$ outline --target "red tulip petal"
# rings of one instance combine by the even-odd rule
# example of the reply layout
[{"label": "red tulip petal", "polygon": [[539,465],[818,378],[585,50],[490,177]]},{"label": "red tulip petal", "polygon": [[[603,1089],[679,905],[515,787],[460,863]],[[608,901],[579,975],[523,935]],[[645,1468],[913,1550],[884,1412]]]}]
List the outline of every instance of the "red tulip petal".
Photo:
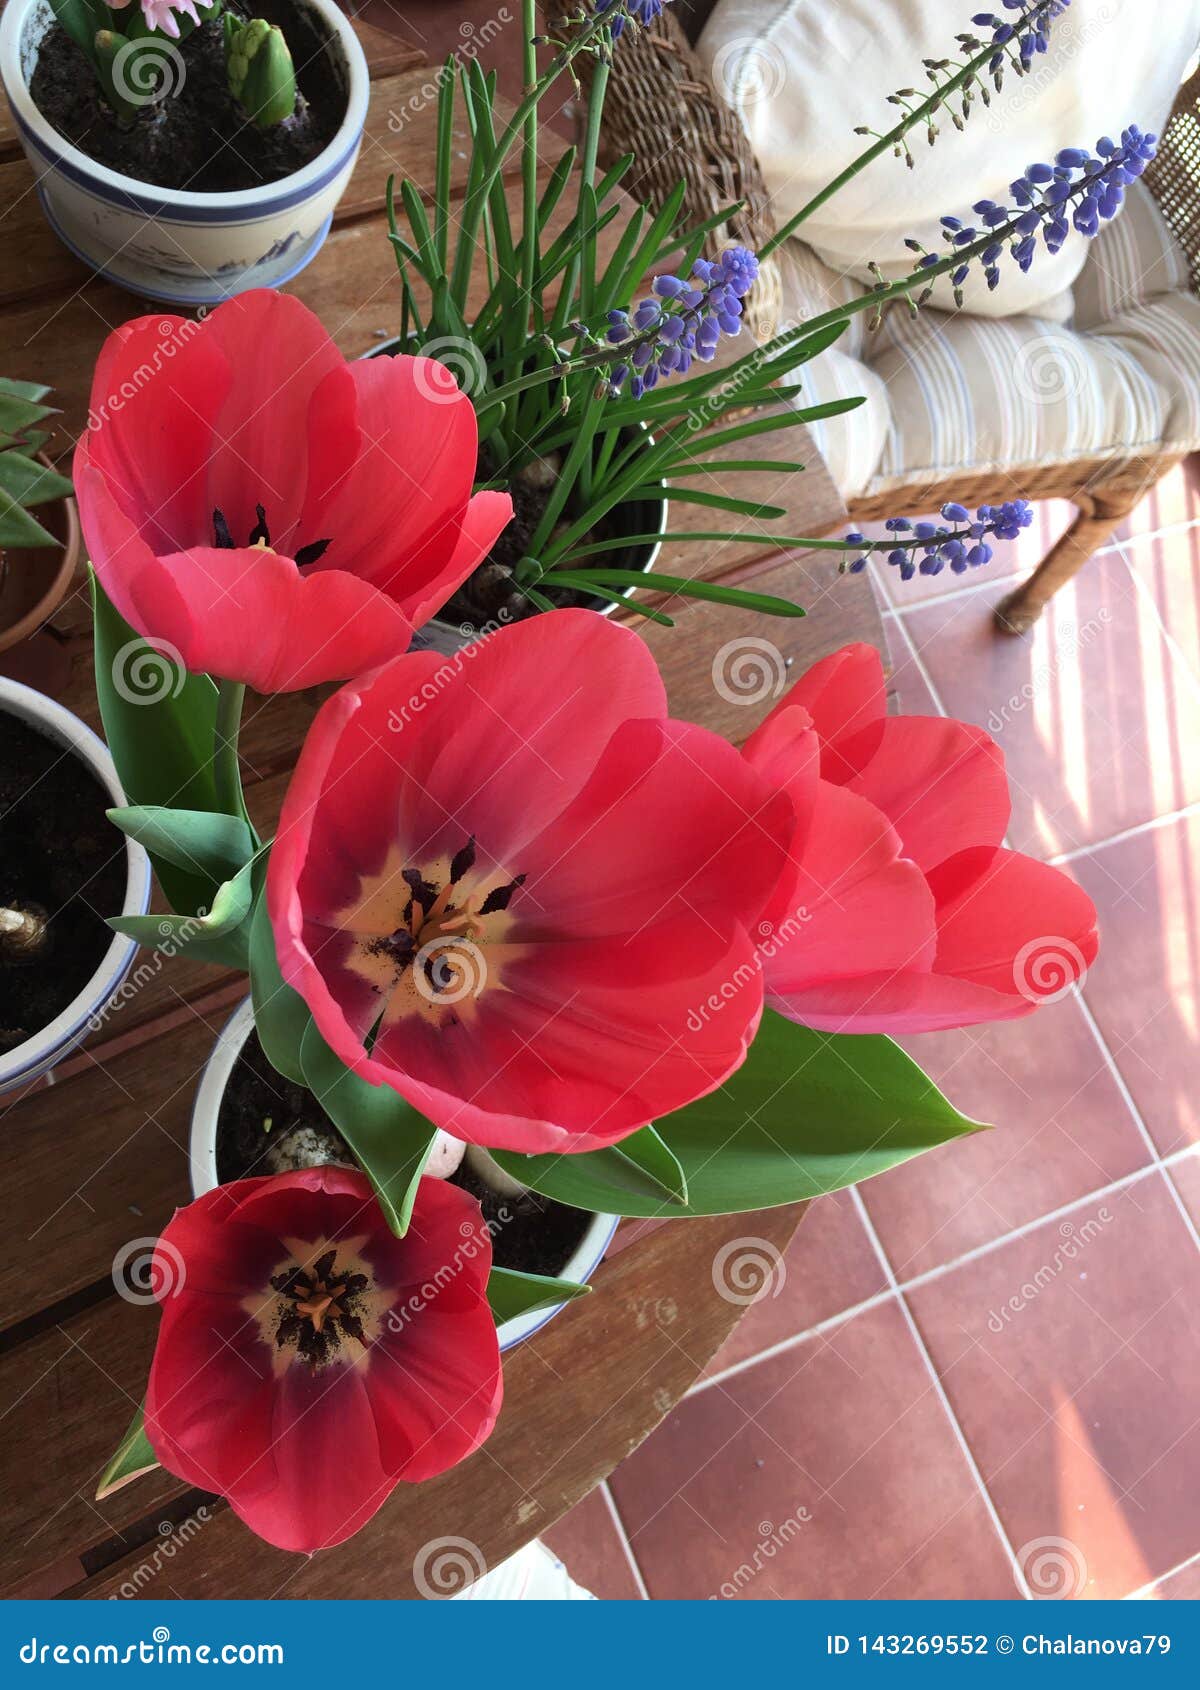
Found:
[{"label": "red tulip petal", "polygon": [[792,1020],[820,1031],[861,1034],[880,1033],[895,1037],[922,1032],[950,1030],[983,1023],[1022,1017],[1037,1006],[1031,1001],[997,992],[955,977],[927,971],[904,971],[822,982],[777,996],[768,991],[767,1004]]},{"label": "red tulip petal", "polygon": [[771,908],[772,933],[761,944],[768,989],[772,995],[804,991],[809,1003],[822,983],[893,970],[930,968],[936,947],[934,899],[918,866],[903,857],[900,839],[880,811],[866,800],[843,788],[821,781],[805,849],[793,873],[785,876]]},{"label": "red tulip petal", "polygon": [[304,577],[291,559],[261,548],[225,549],[198,547],[186,553],[160,558],[143,568],[128,584],[135,626],[153,630],[158,638],[177,648],[186,669],[244,682],[264,693],[293,691],[361,672],[405,651],[413,629],[392,601],[355,576],[333,571]]},{"label": "red tulip petal", "polygon": [[416,1316],[397,1338],[392,1336],[374,1352],[366,1381],[383,1461],[403,1482],[420,1482],[454,1466],[481,1445],[493,1429],[502,1402],[503,1384],[495,1321],[485,1300],[470,1314]]},{"label": "red tulip petal", "polygon": [[975,726],[949,719],[928,717],[890,718],[867,736],[853,736],[843,744],[844,757],[858,769],[846,782],[852,791],[862,794],[887,816],[902,839],[905,853],[927,871],[964,848],[998,845],[1008,825],[1011,807],[1002,753],[990,735]]},{"label": "red tulip petal", "polygon": [[761,1012],[762,978],[751,944],[741,930],[725,937],[692,918],[663,923],[633,942],[598,941],[536,946],[519,964],[501,966],[504,990],[483,989],[472,1013],[436,1030],[416,1016],[384,1024],[361,1074],[394,1086],[432,1121],[467,1141],[526,1151],[584,1149],[611,1142],[715,1088],[743,1059]]},{"label": "red tulip petal", "polygon": [[886,688],[881,659],[875,647],[862,643],[850,644],[813,665],[789,691],[766,719],[767,723],[791,708],[802,707],[809,713],[822,744],[821,774],[824,779],[841,784],[855,771],[857,763],[847,763],[843,754],[844,742],[861,737],[869,746],[873,729],[877,736],[886,715]]},{"label": "red tulip petal", "polygon": [[[76,450],[76,472],[91,463],[107,481],[113,497],[153,551],[174,551],[212,539],[212,512],[206,480],[215,427],[233,379],[228,361],[209,325],[161,314],[132,320],[111,333],[101,349],[93,380],[88,428]],[[80,485],[80,507],[90,554],[96,558],[88,521],[88,495]]]},{"label": "red tulip petal", "polygon": [[393,577],[391,588],[415,628],[420,628],[438,612],[484,558],[512,519],[513,509],[511,497],[507,493],[486,491],[474,495],[466,507],[455,546],[449,558],[423,582],[418,584],[407,569]]},{"label": "red tulip petal", "polygon": [[961,852],[929,877],[938,905],[938,943],[936,971],[965,979],[1000,993],[1015,993],[1036,1003],[1041,998],[1059,996],[1092,965],[1098,950],[1095,909],[1090,898],[1062,871],[1013,851],[980,849]]},{"label": "red tulip petal", "polygon": [[[313,483],[303,521],[305,535],[333,535],[333,542],[323,562],[338,568],[342,557],[359,558],[359,572],[403,602],[441,577],[455,550],[476,472],[477,426],[473,405],[447,368],[431,359],[400,356],[360,360],[339,370],[352,383],[358,445],[353,458],[332,480]],[[320,414],[324,389],[314,396],[314,411]]]},{"label": "red tulip petal", "polygon": [[317,317],[295,297],[264,288],[234,296],[214,311],[202,330],[224,356],[232,376],[216,419],[207,464],[208,520],[214,507],[221,509],[236,543],[245,543],[256,523],[256,504],[263,504],[273,546],[287,550],[304,506],[309,475],[323,467],[310,458],[310,407],[322,378],[335,370],[347,381],[345,360]]},{"label": "red tulip petal", "polygon": [[693,925],[712,925],[727,935],[733,924],[757,921],[781,872],[792,823],[790,804],[727,743],[703,728],[670,720],[627,721],[612,737],[589,780],[572,804],[521,851],[513,866],[528,877],[515,906],[521,920],[512,940],[617,934],[635,947],[644,928],[674,915],[691,916]]}]

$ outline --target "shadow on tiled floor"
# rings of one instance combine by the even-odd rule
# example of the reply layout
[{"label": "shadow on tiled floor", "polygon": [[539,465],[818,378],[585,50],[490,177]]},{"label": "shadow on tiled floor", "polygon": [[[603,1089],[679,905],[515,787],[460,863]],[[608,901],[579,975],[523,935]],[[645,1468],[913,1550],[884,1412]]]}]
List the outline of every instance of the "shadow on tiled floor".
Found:
[{"label": "shadow on tiled floor", "polygon": [[[1011,580],[939,580],[907,599],[893,583],[887,618],[901,708],[955,714],[990,727],[1005,751],[1014,791],[1013,842],[1066,864],[1100,908],[1103,950],[1085,988],[1024,1022],[909,1040],[909,1048],[964,1111],[996,1123],[995,1131],[937,1152],[814,1207],[791,1248],[779,1292],[752,1308],[689,1400],[551,1538],[603,1597],[630,1596],[634,1565],[650,1597],[1007,1596],[1018,1592],[1196,1597],[1200,1582],[1200,1508],[1192,1478],[1200,1463],[1200,1333],[1194,1315],[1200,1288],[1200,974],[1200,511],[1194,469],[1168,477],[1024,640],[996,636],[989,611]],[[1048,543],[1069,514],[1056,505],[1040,510],[1039,539]]]}]

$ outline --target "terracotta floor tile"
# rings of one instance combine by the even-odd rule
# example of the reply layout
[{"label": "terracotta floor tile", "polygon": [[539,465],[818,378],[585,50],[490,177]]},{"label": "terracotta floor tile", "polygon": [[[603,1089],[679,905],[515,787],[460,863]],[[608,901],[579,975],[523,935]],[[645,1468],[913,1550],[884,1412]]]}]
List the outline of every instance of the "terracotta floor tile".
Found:
[{"label": "terracotta floor tile", "polygon": [[902,1313],[894,1303],[866,1312],[827,1334],[689,1398],[612,1476],[613,1493],[653,1599],[732,1595],[754,1599],[795,1598],[1008,1596],[1014,1588],[1009,1564]]},{"label": "terracotta floor tile", "polygon": [[885,1290],[888,1282],[849,1194],[841,1191],[811,1203],[779,1270],[772,1275],[764,1295],[750,1307],[702,1377],[710,1376],[800,1333]]},{"label": "terracotta floor tile", "polygon": [[1152,1594],[1156,1599],[1200,1601],[1200,1562],[1194,1561],[1155,1586]]},{"label": "terracotta floor tile", "polygon": [[1194,1315],[1200,1296],[1200,1256],[1161,1175],[1156,1172],[1102,1203],[1079,1207],[1069,1221],[1048,1224],[912,1292],[913,1311],[1005,1528],[1031,1581],[1091,1597],[1120,1597],[1162,1576],[1200,1550],[1200,1499],[1193,1479],[1200,1465],[1200,1331]]},{"label": "terracotta floor tile", "polygon": [[641,1595],[601,1488],[597,1487],[549,1531],[542,1534],[542,1539],[563,1562],[574,1580],[601,1600],[640,1600]]},{"label": "terracotta floor tile", "polygon": [[1002,584],[913,612],[905,620],[947,713],[988,727],[1005,752],[1013,795],[1012,842],[1019,848],[1046,855],[1092,844],[1200,798],[1200,758],[1192,750],[1200,737],[1200,687],[1164,639],[1151,604],[1138,589],[1124,556],[1115,550],[1096,557],[1056,596],[1031,634],[1019,639],[994,632],[989,612],[1005,590]]},{"label": "terracotta floor tile", "polygon": [[1128,517],[1116,529],[1117,538],[1138,537],[1166,528],[1200,519],[1200,455],[1193,454],[1161,479]]},{"label": "terracotta floor tile", "polygon": [[1194,677],[1200,676],[1200,525],[1188,529],[1126,543],[1122,548],[1138,582],[1150,596],[1168,632]]},{"label": "terracotta floor tile", "polygon": [[[998,543],[991,564],[958,576],[947,568],[936,576],[917,575],[907,583],[901,581],[899,571],[881,558],[872,560],[872,572],[880,585],[885,602],[901,607],[935,600],[987,579],[1004,579],[1032,572],[1077,515],[1075,507],[1065,500],[1046,500],[1035,502],[1033,523],[1016,541]],[[887,530],[881,522],[862,525],[859,531],[871,538],[886,536]],[[897,507],[897,515],[913,515]]]},{"label": "terracotta floor tile", "polygon": [[1167,1171],[1167,1176],[1177,1191],[1194,1224],[1200,1229],[1200,1145],[1180,1159],[1172,1162]]},{"label": "terracotta floor tile", "polygon": [[1200,1139],[1200,814],[1193,814],[1102,848],[1072,863],[1072,871],[1098,906],[1102,948],[1083,992],[1160,1153],[1167,1154]]},{"label": "terracotta floor tile", "polygon": [[861,1193],[898,1277],[902,1280],[936,1267],[1144,1166],[1152,1158],[1076,1000],[1070,997],[1018,1022],[906,1038],[902,1044],[961,1111],[995,1129],[945,1146],[863,1184]]}]

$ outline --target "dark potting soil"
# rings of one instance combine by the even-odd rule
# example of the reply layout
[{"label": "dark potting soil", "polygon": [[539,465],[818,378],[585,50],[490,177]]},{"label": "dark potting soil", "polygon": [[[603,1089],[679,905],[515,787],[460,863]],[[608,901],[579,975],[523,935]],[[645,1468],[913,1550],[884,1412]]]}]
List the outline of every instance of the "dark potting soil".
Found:
[{"label": "dark potting soil", "polygon": [[[507,487],[513,500],[514,515],[486,558],[438,614],[441,621],[475,628],[521,620],[538,613],[538,606],[514,584],[512,576],[516,564],[526,555],[556,482],[554,459],[543,470],[541,460],[512,475],[484,448],[480,451],[477,480],[494,480]],[[538,582],[538,589],[560,607],[586,607],[603,609],[607,601],[573,589],[553,587],[552,580]],[[605,515],[588,534],[589,541],[611,538],[621,532],[622,520],[618,510]],[[615,551],[596,560],[610,567],[638,568],[640,559]]]},{"label": "dark potting soil", "polygon": [[[220,1182],[278,1172],[296,1164],[313,1165],[334,1161],[353,1162],[352,1154],[313,1095],[276,1072],[264,1055],[256,1032],[249,1034],[226,1086],[218,1118],[217,1166]],[[590,1217],[582,1211],[530,1193],[513,1198],[496,1193],[463,1166],[451,1180],[478,1200],[492,1232],[494,1261],[501,1267],[550,1276],[559,1273],[585,1233]]]},{"label": "dark potting soil", "polygon": [[0,1053],[12,1050],[52,1021],[87,984],[114,938],[103,917],[120,914],[128,873],[121,838],[106,816],[111,797],[81,761],[12,715],[0,712],[0,907],[45,912],[45,940],[30,953],[22,949],[18,959],[0,942]]},{"label": "dark potting soil", "polygon": [[[44,36],[29,89],[35,104],[57,131],[98,163],[144,182],[165,188],[202,192],[241,191],[274,182],[304,167],[330,142],[346,114],[347,93],[323,44],[325,36],[317,19],[280,0],[256,0],[252,15],[281,26],[292,54],[299,91],[294,115],[267,132],[255,128],[230,94],[226,83],[222,22],[218,19],[196,29],[181,43],[170,42],[164,97],[142,107],[125,127],[100,97],[95,75],[85,55],[57,23]],[[171,62],[178,53],[182,72]]]}]

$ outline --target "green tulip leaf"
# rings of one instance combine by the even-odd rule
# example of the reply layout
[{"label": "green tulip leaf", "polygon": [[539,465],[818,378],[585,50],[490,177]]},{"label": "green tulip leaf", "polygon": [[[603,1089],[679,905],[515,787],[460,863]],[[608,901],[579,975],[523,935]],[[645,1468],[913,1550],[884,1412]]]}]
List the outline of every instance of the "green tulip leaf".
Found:
[{"label": "green tulip leaf", "polygon": [[745,1062],[719,1089],[656,1123],[657,1134],[679,1162],[687,1181],[687,1205],[681,1208],[632,1190],[617,1175],[608,1150],[575,1155],[492,1153],[507,1172],[544,1195],[584,1209],[635,1216],[704,1215],[750,1211],[819,1197],[871,1177],[945,1142],[981,1130],[981,1125],[961,1115],[897,1044],[881,1035],[842,1035],[814,1032],[768,1010]]},{"label": "green tulip leaf", "polygon": [[191,873],[223,881],[237,874],[255,853],[256,843],[252,830],[243,818],[215,812],[175,809],[158,806],[129,806],[111,809],[106,813],[116,826],[145,847],[149,853]]},{"label": "green tulip leaf", "polygon": [[494,1266],[489,1277],[487,1295],[497,1325],[538,1309],[554,1306],[589,1294],[591,1289],[589,1285]]},{"label": "green tulip leaf", "polygon": [[298,1084],[307,1085],[301,1060],[301,1043],[312,1018],[305,999],[282,979],[274,938],[256,861],[255,869],[256,899],[250,919],[249,942],[249,968],[255,1025],[264,1054],[278,1072]]},{"label": "green tulip leaf", "polygon": [[302,1038],[300,1054],[303,1080],[349,1145],[370,1180],[393,1233],[402,1237],[408,1229],[419,1182],[433,1146],[437,1130],[397,1092],[385,1085],[373,1086],[351,1071],[327,1045],[311,1018]]},{"label": "green tulip leaf", "polygon": [[[105,734],[128,804],[135,807],[161,806],[189,811],[220,812],[213,776],[212,763],[218,691],[206,675],[192,675],[139,637],[117,612],[92,574],[95,639],[95,679]],[[173,908],[183,914],[211,908],[221,876],[190,870],[152,852],[155,872]]]},{"label": "green tulip leaf", "polygon": [[144,1405],[139,1405],[116,1451],[104,1471],[95,1492],[95,1500],[100,1502],[137,1478],[157,1468],[160,1464],[146,1434],[144,1426]]}]

